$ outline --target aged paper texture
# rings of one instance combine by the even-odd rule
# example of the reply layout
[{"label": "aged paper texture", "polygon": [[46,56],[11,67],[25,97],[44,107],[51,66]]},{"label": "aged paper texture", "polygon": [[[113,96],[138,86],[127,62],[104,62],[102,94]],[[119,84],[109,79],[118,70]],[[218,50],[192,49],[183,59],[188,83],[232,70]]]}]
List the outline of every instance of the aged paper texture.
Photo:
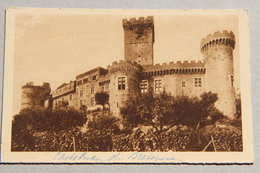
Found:
[{"label": "aged paper texture", "polygon": [[7,8],[6,13],[6,25],[4,81],[2,162],[9,163],[146,163],[154,164],[167,163],[244,163],[249,164],[253,162],[253,149],[249,54],[249,32],[247,11],[243,10],[104,10]]}]

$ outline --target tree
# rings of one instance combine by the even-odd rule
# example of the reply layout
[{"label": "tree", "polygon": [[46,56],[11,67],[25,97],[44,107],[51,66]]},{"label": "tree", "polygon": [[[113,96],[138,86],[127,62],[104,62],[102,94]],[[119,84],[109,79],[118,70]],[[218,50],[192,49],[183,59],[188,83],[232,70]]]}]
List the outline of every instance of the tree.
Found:
[{"label": "tree", "polygon": [[88,150],[97,151],[111,151],[113,147],[113,136],[118,133],[120,132],[118,124],[119,120],[119,119],[115,117],[108,114],[108,113],[100,115],[100,113],[94,117],[90,120],[89,121],[87,126],[87,130],[86,134],[88,139]]},{"label": "tree", "polygon": [[[66,131],[71,131],[75,132],[77,128],[85,124],[87,120],[86,116],[83,112],[76,110],[72,108],[62,108],[51,110],[44,108],[35,106],[37,107],[28,108],[21,110],[19,114],[15,115],[12,122],[12,146],[13,146],[12,150],[34,150],[36,145],[35,140],[37,135],[44,133],[46,134],[50,132],[50,134],[55,134],[65,130]],[[39,145],[46,145],[44,144],[36,144]],[[46,146],[47,148],[51,146]]]},{"label": "tree", "polygon": [[151,92],[145,93],[137,97],[132,97],[128,99],[125,106],[121,108],[121,113],[126,124],[130,125],[132,128],[137,126],[138,124],[143,125],[149,125],[153,127],[158,132],[167,130],[172,127],[180,124],[189,126],[197,129],[209,119],[213,121],[223,116],[222,113],[217,110],[214,105],[218,98],[216,94],[210,92],[201,94],[201,98],[195,97],[190,97],[183,95],[175,97],[165,91],[159,94],[154,94]]},{"label": "tree", "polygon": [[147,93],[141,94],[140,96],[132,97],[127,100],[125,106],[121,108],[121,114],[123,118],[125,127],[135,128],[139,125],[144,126],[151,126],[153,129],[152,136],[153,136],[160,151],[164,150],[163,149],[164,136],[167,131],[175,126],[177,127],[181,125],[191,128],[195,131],[207,125],[213,123],[224,115],[215,108],[214,104],[218,98],[216,94],[210,92],[202,94],[200,98],[198,97],[190,97],[183,95],[174,97],[169,93],[163,92],[159,94],[155,94],[150,91]]},{"label": "tree", "polygon": [[148,92],[136,97],[132,97],[128,99],[125,106],[121,108],[121,114],[123,118],[125,123],[124,124],[125,127],[130,126],[130,128],[136,127],[138,125],[152,126],[152,127],[155,131],[155,132],[160,150],[161,150],[162,146],[161,139],[161,134],[163,131],[168,129],[174,125],[175,125],[175,121],[173,105],[173,100],[174,102],[173,96],[172,96],[168,93],[164,92],[160,94],[154,94],[150,91]]},{"label": "tree", "polygon": [[99,92],[95,94],[95,99],[96,103],[102,105],[104,111],[104,105],[108,104],[109,98],[109,94],[105,92]]},{"label": "tree", "polygon": [[176,123],[179,124],[185,125],[193,128],[197,130],[205,126],[209,123],[211,124],[213,123],[224,116],[214,105],[218,98],[217,94],[210,92],[204,92],[200,97],[200,98],[196,97],[192,97],[184,96],[185,95],[175,97],[173,106],[175,111]]}]

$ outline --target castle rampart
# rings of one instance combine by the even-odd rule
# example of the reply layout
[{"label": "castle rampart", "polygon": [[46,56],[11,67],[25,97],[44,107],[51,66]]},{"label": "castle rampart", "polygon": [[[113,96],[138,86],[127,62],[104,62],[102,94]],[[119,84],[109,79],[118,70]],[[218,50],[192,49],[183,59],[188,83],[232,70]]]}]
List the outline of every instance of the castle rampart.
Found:
[{"label": "castle rampart", "polygon": [[22,87],[21,105],[21,109],[22,109],[34,106],[42,106],[43,108],[45,100],[49,99],[51,90],[50,85],[49,83],[43,83],[43,85],[41,86],[34,85],[34,83],[30,82],[23,86]]},{"label": "castle rampart", "polygon": [[139,71],[143,68],[140,65],[133,61],[125,60],[127,61],[120,60],[119,62],[115,61],[114,61],[110,67],[110,64],[107,68],[110,73],[121,71],[133,71],[131,70],[138,71]]},{"label": "castle rampart", "polygon": [[130,94],[132,96],[139,93],[139,85],[142,68],[140,65],[135,62],[129,61],[124,61],[122,60],[118,62],[113,62],[111,66],[108,66],[108,68],[110,76],[110,84],[109,95],[110,93],[109,101],[111,112],[115,113],[113,114],[119,117],[120,113],[120,107],[122,107]]},{"label": "castle rampart", "polygon": [[143,17],[139,17],[138,19],[134,18],[130,18],[129,20],[127,19],[123,19],[123,27],[126,29],[130,27],[136,27],[138,25],[149,25],[147,24],[153,25],[154,21],[153,16],[149,16],[145,18]]},{"label": "castle rampart", "polygon": [[132,18],[129,20],[125,19],[123,20],[124,36],[124,59],[137,62],[141,65],[152,65],[153,63],[153,54],[154,32],[154,23],[153,16],[149,16],[146,18],[142,17],[138,18],[140,19]]},{"label": "castle rampart", "polygon": [[[151,89],[156,93],[164,91],[168,92],[174,95],[200,96],[203,92],[208,91],[218,94],[219,99],[215,104],[218,109],[230,117],[234,117],[235,111],[235,95],[233,85],[234,74],[233,65],[233,50],[235,47],[235,36],[232,31],[215,32],[202,39],[200,48],[204,58],[203,61],[180,61],[158,64],[153,64],[154,23],[154,19],[151,15],[146,18],[142,17],[139,18],[123,19],[124,37],[124,60],[114,62],[105,69],[101,67],[97,67],[77,75],[75,80],[68,83],[64,83],[52,92],[54,106],[63,101],[68,102],[70,106],[81,109],[84,106],[91,110],[96,106],[95,94],[99,92],[107,92],[109,95],[109,103],[111,112],[116,116],[120,116],[120,109],[125,103],[129,96],[139,96],[139,94],[144,93]],[[29,83],[22,87],[23,92],[22,97],[22,107],[28,107],[34,105],[41,105],[45,98],[50,95],[50,88],[48,83],[45,83],[41,86],[34,86],[33,83]],[[43,92],[38,97],[38,92]]]},{"label": "castle rampart", "polygon": [[167,63],[151,65],[143,66],[144,70],[144,72],[152,71],[157,70],[173,69],[177,69],[177,68],[181,69],[188,68],[196,68],[203,67],[205,66],[204,62],[200,60],[196,61],[192,60],[193,61],[175,61],[174,63],[174,61]]},{"label": "castle rampart", "polygon": [[235,97],[235,93],[233,85],[234,76],[233,63],[233,50],[235,47],[235,37],[233,32],[224,31],[222,32],[216,32],[212,35],[209,35],[201,41],[201,51],[204,57],[205,65],[207,69],[206,76],[206,91],[210,91],[218,94],[219,98],[215,105],[219,110],[225,112],[223,113],[233,119],[236,112]]},{"label": "castle rampart", "polygon": [[202,53],[206,50],[211,47],[223,45],[227,46],[233,49],[235,48],[235,37],[232,31],[229,32],[225,30],[222,32],[215,32],[213,35],[209,34],[206,38],[202,39],[201,44],[201,51]]}]

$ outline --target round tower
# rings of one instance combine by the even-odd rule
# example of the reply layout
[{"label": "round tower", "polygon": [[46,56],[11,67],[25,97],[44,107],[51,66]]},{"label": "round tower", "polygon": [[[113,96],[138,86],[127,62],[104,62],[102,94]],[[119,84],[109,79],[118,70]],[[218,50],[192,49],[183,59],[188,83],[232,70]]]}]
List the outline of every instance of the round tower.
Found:
[{"label": "round tower", "polygon": [[41,86],[35,86],[33,82],[30,82],[23,86],[22,87],[21,104],[21,110],[25,108],[27,108],[35,106],[44,106],[44,103],[46,99],[49,99],[50,94],[51,90],[50,85],[49,83],[43,83],[43,85]]},{"label": "round tower", "polygon": [[119,116],[120,112],[120,108],[124,105],[126,101],[129,96],[133,96],[139,94],[139,88],[140,76],[142,67],[135,62],[129,61],[122,61],[118,62],[113,62],[113,64],[112,65],[107,67],[109,71],[110,74],[109,99],[111,113],[112,111],[114,115]]},{"label": "round tower", "polygon": [[215,32],[212,36],[211,34],[202,40],[201,45],[201,51],[204,57],[205,64],[206,68],[205,81],[206,91],[210,91],[214,93],[217,93],[219,98],[215,105],[221,111],[226,115],[231,118],[235,117],[236,110],[235,97],[235,91],[233,85],[234,78],[233,61],[233,51],[235,47],[235,37],[233,32],[224,31],[222,32]]}]

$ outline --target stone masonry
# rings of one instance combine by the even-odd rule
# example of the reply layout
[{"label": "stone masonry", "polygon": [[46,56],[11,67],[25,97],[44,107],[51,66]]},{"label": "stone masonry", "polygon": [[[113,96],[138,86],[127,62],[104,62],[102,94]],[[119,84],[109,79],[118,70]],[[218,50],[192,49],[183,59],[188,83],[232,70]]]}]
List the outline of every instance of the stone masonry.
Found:
[{"label": "stone masonry", "polygon": [[[183,94],[191,96],[199,96],[206,91],[211,91],[218,94],[219,99],[216,103],[217,108],[230,118],[234,118],[235,112],[235,93],[233,85],[234,76],[233,65],[233,50],[235,47],[235,37],[233,33],[228,31],[218,32],[209,35],[201,41],[201,51],[204,57],[204,61],[179,61],[153,65],[154,23],[153,15],[146,18],[142,17],[139,18],[123,19],[124,39],[124,48],[125,52],[124,59],[118,62],[114,62],[105,69],[101,67],[94,68],[76,76],[75,80],[63,84],[53,91],[48,99],[44,94],[43,99],[45,99],[54,107],[61,102],[67,102],[69,106],[79,108],[83,105],[90,110],[98,107],[95,102],[95,93],[100,92],[107,92],[109,96],[110,111],[115,115],[120,116],[120,107],[122,107],[129,96],[136,95],[147,92],[151,88],[155,93],[159,93],[164,90],[174,95],[179,95]],[[34,92],[34,90],[27,91],[28,87],[23,85],[22,108],[30,105],[32,98],[26,97],[26,92]],[[49,90],[47,86],[43,91],[48,95]]]}]

